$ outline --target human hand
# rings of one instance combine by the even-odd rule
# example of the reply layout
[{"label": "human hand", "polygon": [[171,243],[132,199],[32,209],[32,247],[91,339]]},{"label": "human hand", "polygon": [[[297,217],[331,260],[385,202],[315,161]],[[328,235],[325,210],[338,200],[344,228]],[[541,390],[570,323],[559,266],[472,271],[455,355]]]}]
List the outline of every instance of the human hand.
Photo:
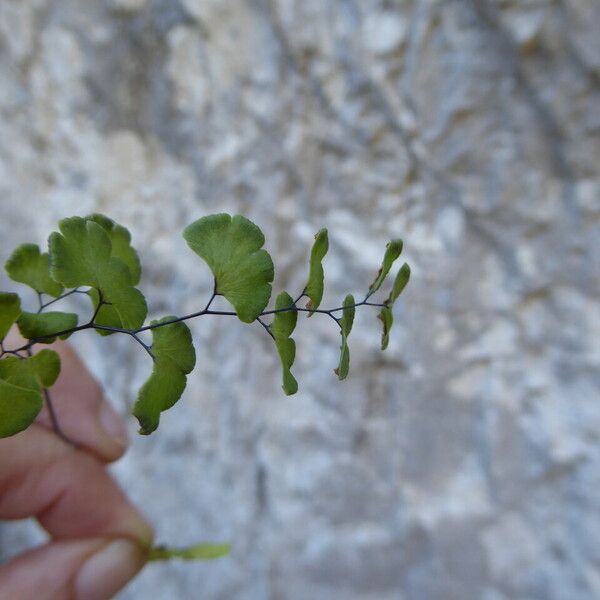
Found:
[{"label": "human hand", "polygon": [[[0,568],[0,600],[103,600],[111,598],[144,566],[153,535],[151,527],[129,502],[105,469],[106,464],[120,458],[127,447],[127,437],[124,423],[103,398],[101,390],[68,344],[59,342],[53,346],[61,356],[62,370],[58,381],[52,389],[52,400],[62,430],[78,447],[73,447],[53,433],[46,407],[32,426],[15,436],[0,440],[0,519],[19,519],[34,516],[51,537],[49,543],[20,555]],[[9,337],[7,348],[18,344],[18,336],[12,332]]]}]

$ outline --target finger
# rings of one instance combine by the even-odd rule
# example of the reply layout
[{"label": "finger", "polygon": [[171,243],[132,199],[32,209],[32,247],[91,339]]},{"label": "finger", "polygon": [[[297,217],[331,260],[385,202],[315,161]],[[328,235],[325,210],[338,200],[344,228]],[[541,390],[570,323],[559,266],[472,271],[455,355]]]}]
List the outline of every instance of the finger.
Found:
[{"label": "finger", "polygon": [[[62,430],[68,438],[95,453],[106,462],[117,460],[127,448],[128,438],[125,424],[121,416],[116,413],[104,396],[101,387],[90,374],[81,360],[71,346],[64,342],[57,342],[53,347],[61,356],[61,374],[51,391],[52,403],[56,416]],[[53,427],[47,407],[45,407],[40,416],[40,422],[47,427]]]},{"label": "finger", "polygon": [[19,519],[34,516],[53,538],[63,539],[107,536],[128,538],[137,543],[148,546],[152,538],[152,529],[137,510],[132,506],[107,472],[103,464],[91,454],[64,444],[56,435],[35,424],[28,429],[13,437],[0,440],[0,519]]},{"label": "finger", "polygon": [[[94,453],[102,460],[109,462],[118,459],[127,448],[127,431],[123,419],[117,414],[104,397],[101,388],[88,371],[74,350],[66,342],[58,342],[49,346],[60,354],[61,360],[61,372],[57,381],[50,391],[52,405],[61,430],[68,439]],[[7,337],[7,348],[21,346],[26,342],[14,327]],[[53,428],[52,420],[46,404],[36,420],[46,428]]]},{"label": "finger", "polygon": [[145,565],[147,553],[137,545],[125,540],[110,540],[99,538],[86,540],[60,541],[51,543],[22,555],[0,568],[0,600],[109,600]]}]

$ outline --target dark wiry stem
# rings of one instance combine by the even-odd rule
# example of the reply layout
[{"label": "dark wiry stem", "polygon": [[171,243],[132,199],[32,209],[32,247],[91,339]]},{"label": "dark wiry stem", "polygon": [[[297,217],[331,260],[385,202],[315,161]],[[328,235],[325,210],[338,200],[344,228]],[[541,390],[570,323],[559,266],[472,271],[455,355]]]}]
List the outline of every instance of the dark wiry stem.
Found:
[{"label": "dark wiry stem", "polygon": [[[31,340],[26,345],[11,351],[2,350],[2,354],[9,352],[13,354],[29,349],[33,344],[44,341],[50,338],[63,336],[87,329],[99,329],[105,331],[123,333],[131,336],[154,358],[150,346],[146,345],[138,336],[142,332],[189,320],[200,316],[209,315],[238,316],[235,311],[210,310],[212,302],[217,294],[215,281],[215,285],[212,295],[204,309],[184,316],[153,324],[143,326],[134,330],[123,328],[99,325],[94,322],[101,306],[106,303],[100,296],[100,301],[91,320],[85,324]],[[319,309],[298,307],[296,303],[305,295],[304,291],[291,306],[263,311],[257,318],[261,324],[265,326],[260,317],[286,312],[300,312],[326,314],[331,318],[341,327],[339,319],[333,314],[348,308],[356,308],[362,306],[369,306],[382,308],[388,305],[384,303],[372,303],[365,300],[346,307],[342,306],[330,309]]]},{"label": "dark wiry stem", "polygon": [[269,325],[263,321],[259,316],[257,319],[257,320],[263,327],[273,340],[275,340],[275,337],[271,330]]},{"label": "dark wiry stem", "polygon": [[43,393],[53,429],[56,435],[64,441],[75,448],[79,447],[79,445],[68,437],[63,431],[59,423],[53,404],[50,393],[48,389],[44,388]]},{"label": "dark wiry stem", "polygon": [[[139,337],[140,333],[205,315],[237,316],[237,312],[229,311],[210,310],[210,306],[217,294],[217,285],[215,280],[212,294],[204,308],[200,311],[166,321],[140,327],[134,330],[125,328],[107,326],[94,323],[102,306],[109,303],[104,300],[99,290],[99,300],[92,317],[87,323],[68,329],[34,339],[19,348],[11,350],[6,350],[0,341],[0,358],[6,354],[14,355],[23,358],[19,352],[25,352],[31,357],[34,344],[53,338],[71,334],[80,331],[91,329],[126,334],[131,337],[155,360],[152,347],[148,345]],[[304,290],[290,306],[263,311],[256,319],[274,341],[275,337],[270,327],[261,317],[287,312],[300,312],[326,314],[341,328],[340,319],[333,314],[347,308],[356,308],[364,305],[382,308],[387,304],[367,302],[370,294],[361,302],[345,307],[338,307],[330,309],[315,309],[298,307],[297,303],[306,295]],[[43,391],[53,429],[58,436],[66,442],[76,447],[78,446],[64,434],[59,424],[49,391],[45,388]],[[45,304],[43,303],[41,294],[39,294],[40,306],[39,312],[49,305],[74,293],[86,293],[77,289],[69,292]]]},{"label": "dark wiry stem", "polygon": [[139,343],[150,356],[154,359],[155,357],[151,350],[151,346],[148,345],[141,340],[138,335],[136,331],[126,329],[100,325],[96,324],[91,324],[89,328],[93,328],[98,330],[111,332],[114,333],[123,333],[129,335]]},{"label": "dark wiry stem", "polygon": [[155,329],[164,326],[188,320],[207,314],[221,314],[234,315],[237,313],[222,311],[213,311],[204,309],[195,313],[190,314],[182,317],[171,319],[170,320],[141,327],[134,332],[139,333],[146,331]]},{"label": "dark wiry stem", "polygon": [[295,299],[293,304],[295,305],[305,296],[306,288],[304,288],[300,295]]},{"label": "dark wiry stem", "polygon": [[336,323],[340,329],[341,331],[342,327],[342,326],[339,318],[335,317],[332,313],[329,313],[329,315]]},{"label": "dark wiry stem", "polygon": [[203,310],[207,311],[211,305],[217,294],[217,284],[216,277],[213,281],[213,289],[212,294],[206,305]]},{"label": "dark wiry stem", "polygon": [[72,295],[77,293],[82,294],[87,294],[87,292],[77,288],[68,292],[41,305],[40,311],[51,305]]},{"label": "dark wiry stem", "polygon": [[134,339],[142,346],[152,359],[153,360],[155,360],[155,356],[152,351],[151,346],[148,345],[141,340],[136,334],[132,332],[130,335]]},{"label": "dark wiry stem", "polygon": [[[53,429],[56,435],[72,446],[77,447],[78,445],[74,442],[62,431],[52,401],[48,388],[42,388],[43,393]],[[26,351],[29,357],[33,357],[32,344]]]},{"label": "dark wiry stem", "polygon": [[90,323],[94,323],[95,320],[99,313],[99,312],[103,305],[108,304],[108,303],[104,301],[102,293],[98,288],[98,304],[90,320]]},{"label": "dark wiry stem", "polygon": [[18,350],[6,350],[4,346],[4,341],[0,341],[0,358],[6,354],[13,355],[21,359],[23,359],[27,357],[21,355]]}]

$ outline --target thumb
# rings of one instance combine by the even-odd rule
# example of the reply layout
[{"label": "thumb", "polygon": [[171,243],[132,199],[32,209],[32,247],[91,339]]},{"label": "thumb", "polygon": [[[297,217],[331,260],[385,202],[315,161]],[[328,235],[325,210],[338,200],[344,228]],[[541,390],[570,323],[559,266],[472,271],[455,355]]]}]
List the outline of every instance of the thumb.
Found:
[{"label": "thumb", "polygon": [[0,600],[109,600],[143,567],[147,558],[147,550],[130,540],[120,539],[94,538],[96,539],[54,541],[22,555],[0,568]]},{"label": "thumb", "polygon": [[92,455],[67,446],[52,433],[35,424],[26,430],[12,437],[0,440],[0,519],[18,519],[34,516],[55,540],[0,566],[0,600],[94,600],[111,598],[144,565],[152,538],[152,530],[140,514],[130,503],[106,471],[104,464]]}]

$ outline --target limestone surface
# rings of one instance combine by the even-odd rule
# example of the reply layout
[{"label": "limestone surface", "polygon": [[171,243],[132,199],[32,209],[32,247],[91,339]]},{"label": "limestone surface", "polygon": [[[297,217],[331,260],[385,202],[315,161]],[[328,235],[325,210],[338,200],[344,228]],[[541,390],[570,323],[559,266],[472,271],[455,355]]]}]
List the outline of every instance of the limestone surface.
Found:
[{"label": "limestone surface", "polygon": [[[159,431],[147,438],[136,437],[131,417],[132,448],[113,472],[156,525],[158,541],[179,545],[208,540],[232,542],[230,558],[201,564],[151,564],[118,599],[295,600],[592,600],[600,596],[600,4],[595,0],[226,0],[0,0],[0,258],[22,242],[43,243],[61,217],[100,211],[129,227],[142,258],[144,290],[154,317],[200,309],[212,290],[210,272],[186,246],[180,231],[193,220],[212,212],[242,213],[261,225],[276,266],[276,289],[296,294],[304,287],[312,235],[322,227],[330,228],[324,306],[337,306],[348,291],[360,297],[374,278],[387,240],[401,236],[414,277],[396,306],[396,322],[386,354],[379,351],[379,322],[369,309],[358,311],[350,341],[352,366],[346,382],[335,379],[340,336],[329,318],[299,319],[296,373],[301,392],[288,398],[281,392],[278,356],[263,328],[226,318],[202,318],[192,324],[199,359],[183,401],[162,417]],[[71,338],[118,408],[127,414],[151,365],[132,340],[85,334]],[[10,557],[42,537],[31,524],[6,524],[0,531],[1,556]],[[85,312],[89,307],[79,299],[70,305]],[[3,275],[0,288],[14,289]]]}]

